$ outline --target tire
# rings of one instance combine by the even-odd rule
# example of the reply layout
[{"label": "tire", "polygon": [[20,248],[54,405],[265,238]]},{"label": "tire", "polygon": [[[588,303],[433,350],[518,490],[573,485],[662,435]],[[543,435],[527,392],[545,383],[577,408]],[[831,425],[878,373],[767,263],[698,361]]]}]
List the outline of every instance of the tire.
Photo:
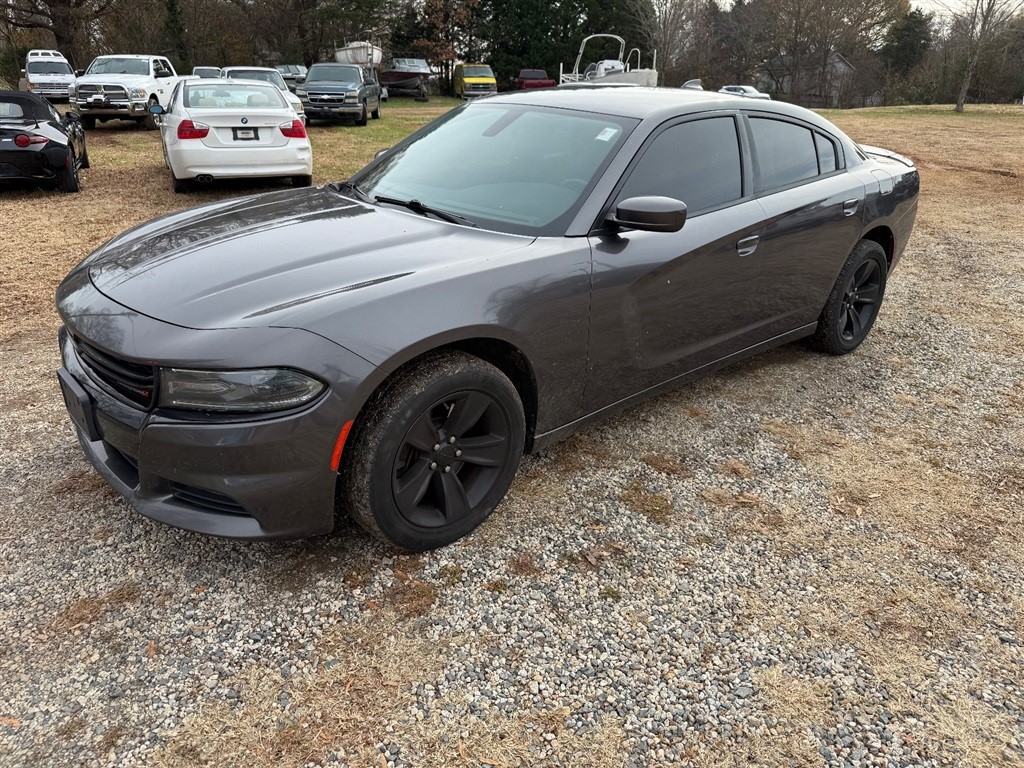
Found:
[{"label": "tire", "polygon": [[172,190],[177,194],[182,194],[190,192],[192,188],[191,183],[187,180],[180,179],[176,177],[172,169],[170,172]]},{"label": "tire", "polygon": [[[509,379],[496,368],[465,353],[438,353],[395,375],[375,395],[359,417],[345,450],[338,493],[338,511],[346,511],[372,535],[409,551],[425,551],[455,542],[485,521],[504,496],[513,479],[523,452],[526,425],[519,395]],[[463,451],[476,453],[468,460]]]},{"label": "tire", "polygon": [[84,129],[89,130],[93,130],[96,128],[97,120],[95,116],[82,116],[81,121]]},{"label": "tire", "polygon": [[833,355],[843,355],[853,351],[864,341],[873,326],[883,301],[887,278],[888,264],[884,249],[875,241],[861,240],[852,251],[838,277],[821,314],[812,342],[818,349]]},{"label": "tire", "polygon": [[[145,130],[153,131],[158,129],[159,127],[156,121],[156,117],[148,112],[141,122]],[[151,97],[147,103],[147,109],[153,105],[158,104],[158,100],[154,97]]]},{"label": "tire", "polygon": [[355,120],[355,125],[360,126],[366,126],[368,121],[368,117],[367,106],[365,102],[362,105],[361,116]]},{"label": "tire", "polygon": [[56,189],[64,193],[76,193],[80,191],[80,186],[78,174],[79,165],[76,157],[73,148],[69,147],[69,156],[66,167],[57,174],[56,181]]},{"label": "tire", "polygon": [[88,151],[87,147],[84,148],[84,152],[82,160],[80,164],[80,169],[90,169],[90,163]]},{"label": "tire", "polygon": [[291,177],[291,182],[293,187],[310,187],[312,184],[312,175],[297,175]]},{"label": "tire", "polygon": [[379,120],[381,116],[381,111],[382,101],[378,100],[377,108],[371,112],[371,118],[375,120]]}]

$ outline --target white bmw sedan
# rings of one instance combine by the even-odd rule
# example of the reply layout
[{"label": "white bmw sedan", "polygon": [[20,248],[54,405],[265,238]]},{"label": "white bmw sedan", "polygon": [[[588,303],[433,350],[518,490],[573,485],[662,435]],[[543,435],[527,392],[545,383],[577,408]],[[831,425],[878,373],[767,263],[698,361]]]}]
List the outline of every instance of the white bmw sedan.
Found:
[{"label": "white bmw sedan", "polygon": [[176,192],[187,192],[194,183],[207,183],[218,179],[284,177],[290,178],[294,186],[309,186],[312,182],[312,150],[305,127],[278,88],[265,82],[238,80],[189,79],[182,82],[174,89],[166,108],[153,104],[149,111],[160,117],[161,136],[166,163],[171,173],[173,187]]}]

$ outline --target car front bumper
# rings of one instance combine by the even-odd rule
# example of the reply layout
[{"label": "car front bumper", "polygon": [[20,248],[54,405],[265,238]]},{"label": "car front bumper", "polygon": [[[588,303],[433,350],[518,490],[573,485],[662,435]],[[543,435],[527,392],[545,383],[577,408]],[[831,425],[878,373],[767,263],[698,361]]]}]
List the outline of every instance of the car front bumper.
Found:
[{"label": "car front bumper", "polygon": [[98,117],[108,117],[130,119],[145,118],[147,114],[148,103],[144,101],[118,100],[100,100],[75,98],[70,101],[78,113],[83,116]]},{"label": "car front bumper", "polygon": [[315,103],[303,101],[303,105],[307,118],[332,119],[359,119],[362,115],[363,107],[361,103]]},{"label": "car front bumper", "polygon": [[[204,331],[179,328],[124,309],[98,292],[85,278],[65,281],[57,295],[65,324],[59,335],[63,366],[58,373],[64,398],[81,446],[96,470],[143,515],[175,527],[224,537],[244,539],[298,538],[329,532],[334,526],[336,474],[330,463],[342,426],[355,416],[349,404],[359,385],[374,369],[367,361],[323,338],[297,329],[236,329]],[[125,360],[153,360],[142,351],[147,348],[165,356],[168,365],[214,368],[260,367],[259,352],[274,354],[274,364],[304,369],[330,383],[326,392],[310,405],[278,414],[218,417],[144,408],[129,402],[103,380],[79,351],[84,343]],[[174,359],[185,352],[193,359]]]}]

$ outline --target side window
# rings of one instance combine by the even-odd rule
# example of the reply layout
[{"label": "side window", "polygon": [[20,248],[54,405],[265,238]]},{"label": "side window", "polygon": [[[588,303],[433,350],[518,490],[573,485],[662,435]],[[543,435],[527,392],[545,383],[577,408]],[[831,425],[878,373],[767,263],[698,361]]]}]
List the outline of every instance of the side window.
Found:
[{"label": "side window", "polygon": [[175,110],[179,96],[182,90],[182,82],[178,83],[173,91],[168,103],[167,111],[172,112]]},{"label": "side window", "polygon": [[165,70],[169,72],[173,71],[172,67],[168,60],[164,59],[160,59],[158,62],[158,67]]},{"label": "side window", "polygon": [[740,151],[735,119],[731,117],[716,117],[696,120],[670,127],[657,136],[645,151],[631,173],[618,197],[620,201],[631,197],[653,195],[670,197],[683,201],[690,212],[695,212],[742,198],[742,177]]},{"label": "side window", "polygon": [[812,131],[805,127],[778,120],[752,117],[750,122],[760,175],[760,190],[768,190],[786,186],[818,175],[818,155]]},{"label": "side window", "polygon": [[825,174],[830,173],[836,170],[838,166],[835,143],[821,134],[815,133],[814,136],[817,153],[820,174]]}]

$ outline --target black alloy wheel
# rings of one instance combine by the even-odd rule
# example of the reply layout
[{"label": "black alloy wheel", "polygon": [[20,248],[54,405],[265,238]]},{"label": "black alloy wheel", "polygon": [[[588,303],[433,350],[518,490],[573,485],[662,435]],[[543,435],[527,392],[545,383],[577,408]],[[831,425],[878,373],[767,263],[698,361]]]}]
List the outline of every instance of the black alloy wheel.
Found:
[{"label": "black alloy wheel", "polygon": [[68,153],[65,166],[56,176],[56,188],[60,191],[66,193],[76,193],[80,191],[80,185],[78,173],[79,165],[73,146],[68,146]]},{"label": "black alloy wheel", "polygon": [[509,456],[511,422],[495,398],[482,391],[466,391],[444,397],[421,413],[405,436],[394,461],[392,475],[392,490],[397,507],[405,519],[414,525],[426,528],[435,528],[459,522],[472,512],[494,487]]},{"label": "black alloy wheel", "polygon": [[844,315],[839,318],[841,338],[848,343],[853,342],[862,336],[865,328],[872,322],[877,311],[878,302],[881,296],[881,269],[876,261],[872,259],[865,262],[852,274],[844,287],[843,306]]},{"label": "black alloy wheel", "polygon": [[858,347],[868,335],[878,315],[884,296],[887,278],[888,264],[884,249],[876,242],[862,239],[856,246],[842,269],[823,310],[813,340],[818,347],[831,354],[838,355],[849,353]]},{"label": "black alloy wheel", "polygon": [[395,373],[360,413],[344,450],[338,496],[339,511],[346,511],[372,534],[405,549],[421,552],[451,543],[481,525],[503,498],[517,470],[525,439],[525,418],[517,390],[502,372],[479,359],[461,352],[431,354],[414,367]]}]

